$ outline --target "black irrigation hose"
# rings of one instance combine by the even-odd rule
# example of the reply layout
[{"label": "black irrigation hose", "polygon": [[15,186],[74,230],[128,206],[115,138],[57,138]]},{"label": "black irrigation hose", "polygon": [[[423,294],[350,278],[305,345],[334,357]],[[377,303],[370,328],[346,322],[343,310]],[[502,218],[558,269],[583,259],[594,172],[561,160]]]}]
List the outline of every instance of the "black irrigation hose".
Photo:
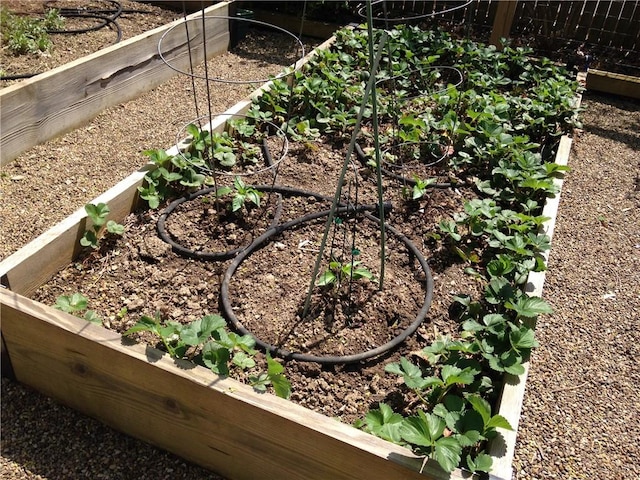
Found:
[{"label": "black irrigation hose", "polygon": [[[217,187],[211,187],[194,192],[189,193],[175,200],[166,208],[157,221],[157,228],[160,238],[171,246],[173,251],[180,255],[198,260],[221,261],[232,258],[248,247],[242,246],[228,251],[218,252],[210,252],[191,249],[180,244],[173,239],[166,228],[166,221],[170,214],[181,204],[207,194],[216,192]],[[278,223],[281,217],[283,205],[281,195],[277,199],[276,211],[274,218],[269,228],[271,228]],[[258,187],[255,189],[260,191],[263,187]]]},{"label": "black irrigation hose", "polygon": [[[386,176],[394,179],[402,183],[407,184],[411,186],[415,186],[417,182],[413,179],[407,178],[403,176],[381,167],[382,173]],[[430,184],[427,188],[434,188],[445,189],[450,188],[456,184],[449,182],[445,182],[443,183],[438,183]],[[368,158],[358,143],[356,143],[355,148],[358,155],[362,162],[366,164],[368,160]]]},{"label": "black irrigation hose", "polygon": [[[381,346],[356,354],[340,356],[321,356],[292,352],[264,342],[248,331],[235,315],[229,296],[229,285],[232,276],[244,260],[254,251],[262,246],[274,236],[289,228],[318,219],[329,214],[330,210],[309,214],[271,228],[259,237],[233,260],[225,273],[221,286],[220,297],[223,315],[231,322],[235,329],[244,335],[251,335],[259,346],[272,354],[277,355],[285,359],[306,362],[313,362],[326,365],[355,363],[379,356],[397,347],[416,331],[423,322],[433,299],[434,282],[426,259],[414,244],[404,235],[390,225],[384,227],[397,237],[406,245],[410,252],[419,262],[425,274],[426,280],[426,292],[423,304],[414,321],[396,337]],[[359,211],[364,213],[365,218],[378,223],[379,219],[366,211],[378,211],[378,205],[363,205],[361,206],[343,206],[338,208],[336,213],[345,213]],[[317,198],[327,198],[311,192],[289,188],[285,190],[280,187],[273,187],[282,193],[295,194],[302,196],[311,196]],[[391,204],[386,204],[385,208],[391,208]]]}]

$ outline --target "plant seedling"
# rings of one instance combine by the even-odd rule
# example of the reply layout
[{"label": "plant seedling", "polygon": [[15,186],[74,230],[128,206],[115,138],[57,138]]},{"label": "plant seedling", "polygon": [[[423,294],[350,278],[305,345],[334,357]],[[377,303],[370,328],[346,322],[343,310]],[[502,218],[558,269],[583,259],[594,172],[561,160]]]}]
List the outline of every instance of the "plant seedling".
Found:
[{"label": "plant seedling", "polygon": [[[84,319],[89,322],[102,325],[102,319],[98,316],[94,310],[87,310],[88,302],[87,298],[80,293],[75,293],[70,296],[61,296],[57,297],[54,308],[79,317]],[[84,315],[81,314],[84,310]]]},{"label": "plant seedling", "polygon": [[367,269],[359,266],[362,262],[354,260],[354,261],[347,263],[342,263],[335,259],[329,263],[329,268],[320,275],[316,283],[319,286],[323,286],[334,285],[338,286],[345,280],[358,280],[364,278],[368,280],[373,280],[374,278],[373,274]]},{"label": "plant seedling", "polygon": [[95,249],[99,248],[99,243],[105,229],[108,234],[121,235],[124,233],[124,226],[112,220],[107,221],[107,217],[110,212],[109,207],[104,203],[100,203],[96,205],[90,203],[85,205],[85,210],[92,223],[92,230],[86,230],[79,243],[85,247],[90,246]]}]

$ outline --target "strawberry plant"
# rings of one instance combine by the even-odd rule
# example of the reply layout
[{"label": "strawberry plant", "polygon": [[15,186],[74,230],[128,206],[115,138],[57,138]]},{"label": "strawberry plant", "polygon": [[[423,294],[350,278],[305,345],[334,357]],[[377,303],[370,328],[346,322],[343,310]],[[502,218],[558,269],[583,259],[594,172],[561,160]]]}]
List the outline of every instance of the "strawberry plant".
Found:
[{"label": "strawberry plant", "polygon": [[99,242],[104,237],[105,233],[115,235],[122,235],[124,232],[124,227],[113,220],[107,220],[110,210],[107,204],[103,203],[96,205],[90,203],[85,205],[85,210],[92,223],[92,230],[86,230],[79,243],[85,247],[90,246],[95,249],[99,248]]},{"label": "strawberry plant", "polygon": [[87,309],[88,303],[88,299],[83,295],[79,293],[75,293],[69,296],[64,295],[57,297],[54,308],[79,317],[89,322],[102,325],[102,320],[94,310]]},{"label": "strawberry plant", "polygon": [[[227,376],[232,372],[254,371],[256,366],[255,357],[258,352],[254,349],[255,341],[250,335],[241,335],[228,331],[226,322],[220,315],[207,315],[186,325],[172,320],[163,320],[157,313],[154,317],[142,316],[134,326],[125,331],[123,335],[127,336],[143,332],[149,333],[157,337],[168,354],[174,358],[187,358],[205,366],[218,375]],[[290,384],[284,375],[282,365],[267,355],[267,371],[248,375],[248,382],[258,391],[264,391],[270,384],[278,396],[288,399],[291,389]]]},{"label": "strawberry plant", "polygon": [[333,285],[338,287],[344,281],[353,281],[361,279],[373,280],[374,278],[373,274],[368,269],[359,266],[362,262],[355,260],[347,263],[343,263],[334,258],[329,264],[328,269],[321,273],[316,283],[319,286],[326,286]]},{"label": "strawberry plant", "polygon": [[52,47],[52,43],[48,31],[51,30],[61,30],[64,24],[64,19],[59,15],[59,11],[55,9],[48,10],[43,18],[39,19],[30,18],[26,16],[17,15],[9,11],[5,6],[0,6],[0,27],[3,42],[9,50],[16,55],[20,55],[29,53],[32,54],[49,51]]}]

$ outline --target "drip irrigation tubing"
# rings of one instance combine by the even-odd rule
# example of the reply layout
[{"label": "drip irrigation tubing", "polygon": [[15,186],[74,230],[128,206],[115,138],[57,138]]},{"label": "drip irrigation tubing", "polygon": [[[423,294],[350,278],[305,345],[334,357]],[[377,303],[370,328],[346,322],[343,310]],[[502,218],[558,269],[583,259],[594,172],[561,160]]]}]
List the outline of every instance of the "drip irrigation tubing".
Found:
[{"label": "drip irrigation tubing", "polygon": [[[104,9],[96,8],[80,7],[66,8],[68,7],[56,8],[56,0],[44,2],[43,5],[44,9],[53,9],[58,10],[60,16],[67,18],[79,18],[94,19],[99,21],[97,24],[91,27],[68,30],[47,30],[47,34],[80,34],[87,33],[101,29],[108,26],[113,26],[116,32],[116,39],[113,44],[119,43],[122,39],[122,30],[117,20],[123,13],[133,13],[148,14],[153,12],[149,10],[123,9],[121,2],[114,0],[102,0],[106,3],[108,3],[113,7]],[[19,80],[31,78],[40,73],[24,73],[26,74],[5,75],[0,77],[0,81],[6,81]]]},{"label": "drip irrigation tubing", "polygon": [[[180,205],[184,203],[195,199],[203,195],[216,192],[219,188],[214,186],[194,192],[188,194],[175,200],[166,208],[157,221],[157,227],[158,233],[161,239],[172,247],[173,251],[182,256],[199,260],[218,261],[222,261],[232,258],[248,247],[242,246],[227,251],[217,252],[211,252],[187,248],[173,239],[166,227],[166,221],[173,211]],[[270,228],[278,224],[282,215],[282,197],[278,194],[276,205],[276,210],[274,218],[269,227]],[[262,186],[255,189],[260,191]]]},{"label": "drip irrigation tubing", "polygon": [[[88,18],[102,21],[93,27],[82,28],[70,30],[49,30],[48,33],[55,34],[76,34],[87,33],[101,29],[109,25],[113,25],[117,33],[117,40],[113,43],[120,43],[122,36],[122,32],[121,28],[117,22],[117,20],[123,12],[122,4],[116,0],[102,0],[112,5],[113,9],[102,9],[77,7],[73,8],[64,8],[57,9],[62,17],[71,18]],[[45,8],[55,8],[55,1],[44,3]]]},{"label": "drip irrigation tubing", "polygon": [[[360,353],[347,355],[332,355],[322,356],[290,351],[268,343],[258,338],[246,328],[234,313],[229,294],[229,284],[234,273],[250,254],[265,244],[274,236],[285,230],[329,215],[331,209],[319,212],[314,212],[273,227],[254,240],[252,244],[236,256],[226,271],[221,285],[220,300],[223,315],[231,322],[234,328],[242,334],[252,336],[258,346],[272,354],[279,356],[287,360],[294,360],[304,362],[312,362],[328,365],[357,363],[383,354],[396,348],[418,329],[424,320],[433,298],[434,282],[426,259],[416,246],[404,235],[390,225],[385,225],[385,229],[390,232],[406,245],[411,256],[418,260],[425,274],[426,282],[426,291],[423,304],[413,322],[398,335],[391,340],[375,348]],[[380,219],[368,212],[378,212],[379,205],[343,206],[337,208],[336,213],[362,212],[366,219],[379,223]],[[291,188],[273,187],[277,192],[328,199],[315,193]],[[385,210],[391,209],[391,204],[385,203]]]}]

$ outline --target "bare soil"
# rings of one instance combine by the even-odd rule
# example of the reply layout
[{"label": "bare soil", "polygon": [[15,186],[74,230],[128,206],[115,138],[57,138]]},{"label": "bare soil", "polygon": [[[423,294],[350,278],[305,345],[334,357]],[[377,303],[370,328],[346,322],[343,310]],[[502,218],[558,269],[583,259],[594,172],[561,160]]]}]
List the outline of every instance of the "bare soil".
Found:
[{"label": "bare soil", "polygon": [[[576,137],[551,254],[545,295],[556,311],[538,324],[541,347],[534,353],[514,466],[517,479],[635,478],[640,457],[637,423],[640,413],[633,391],[639,379],[636,363],[640,326],[640,298],[636,286],[640,284],[640,136],[640,106],[637,102],[588,94],[585,98],[585,131]],[[138,99],[106,111],[87,126],[27,152],[2,171],[2,256],[8,255],[146,162],[141,150],[169,146],[183,122],[194,118],[192,109],[183,107],[191,97],[190,82],[179,78]],[[214,479],[218,477],[111,430],[21,386],[2,379],[2,473],[8,479],[107,478],[171,478]],[[65,271],[48,292],[48,303],[58,294],[91,287],[85,294],[104,309],[103,316],[112,328],[125,329],[133,319],[128,316],[118,326],[116,314],[125,304],[131,313],[158,308],[175,318],[194,319],[204,311],[218,311],[217,286],[225,265],[180,258],[156,238],[154,213],[131,216],[123,241],[100,258],[84,259],[77,286],[71,286],[71,271]],[[382,399],[394,400],[394,386],[374,362],[358,367],[320,367],[314,364],[289,362],[288,372],[298,384],[293,400],[347,422],[361,415],[371,402]],[[263,294],[271,305],[280,288],[288,290],[308,282],[308,275],[292,278],[291,268],[261,270],[250,256],[232,296],[248,324],[253,311],[267,316]],[[450,292],[473,289],[472,279],[454,274],[456,265],[444,252],[430,252],[435,288],[428,326],[424,326],[407,342],[405,352],[452,328],[445,312]],[[294,145],[291,158],[279,172],[280,181],[330,195],[332,183],[342,153],[308,151],[305,145]],[[390,222],[412,227],[402,231],[423,248],[421,230],[447,213],[441,205],[463,202],[464,189],[437,191],[420,205],[419,215],[403,212],[400,184],[388,183],[395,208]],[[273,266],[310,256],[303,249],[316,247],[318,228],[284,233],[259,252]],[[408,312],[417,308],[423,283],[420,271],[403,260],[389,268],[389,280],[407,286],[411,275],[416,289],[404,294]],[[220,112],[244,96],[248,89],[220,85],[212,99]],[[262,68],[267,64],[228,54],[217,60],[227,68]],[[118,293],[105,289],[111,278],[126,270],[140,273],[140,278],[120,281]],[[171,292],[161,290],[165,267],[173,263]],[[152,282],[148,298],[131,286],[141,280]],[[361,331],[361,321],[338,325],[345,331]],[[257,278],[260,290],[249,294],[243,284]],[[296,312],[301,303],[298,296],[288,308]],[[359,168],[360,178],[367,184],[365,168]],[[309,208],[309,198],[293,209]],[[118,155],[105,145],[119,145]],[[375,232],[358,234],[362,241]],[[156,111],[168,112],[158,119]]]}]

